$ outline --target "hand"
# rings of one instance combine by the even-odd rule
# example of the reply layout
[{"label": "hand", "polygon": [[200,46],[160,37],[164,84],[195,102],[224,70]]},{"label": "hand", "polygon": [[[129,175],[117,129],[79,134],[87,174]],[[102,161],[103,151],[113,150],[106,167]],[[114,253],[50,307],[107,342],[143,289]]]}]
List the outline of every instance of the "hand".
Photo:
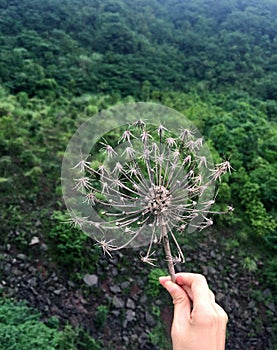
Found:
[{"label": "hand", "polygon": [[160,277],[160,282],[165,289],[169,292],[173,300],[174,306],[174,315],[171,332],[173,346],[173,350],[225,350],[226,325],[228,320],[227,314],[215,301],[215,297],[209,288],[205,277],[199,274],[187,273],[178,273],[176,276],[176,283],[171,282],[170,277]]}]

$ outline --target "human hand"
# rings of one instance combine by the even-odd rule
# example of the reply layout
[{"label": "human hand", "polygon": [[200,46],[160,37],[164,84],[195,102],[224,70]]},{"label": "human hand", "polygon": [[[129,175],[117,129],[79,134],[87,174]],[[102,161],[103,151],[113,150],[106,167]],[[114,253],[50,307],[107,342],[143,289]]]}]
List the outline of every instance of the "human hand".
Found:
[{"label": "human hand", "polygon": [[174,316],[171,331],[173,350],[225,350],[226,325],[228,320],[227,314],[215,301],[215,296],[210,290],[204,276],[199,274],[187,273],[178,273],[176,276],[176,283],[171,282],[170,277],[160,277],[160,283],[170,294],[173,300],[174,306]]}]

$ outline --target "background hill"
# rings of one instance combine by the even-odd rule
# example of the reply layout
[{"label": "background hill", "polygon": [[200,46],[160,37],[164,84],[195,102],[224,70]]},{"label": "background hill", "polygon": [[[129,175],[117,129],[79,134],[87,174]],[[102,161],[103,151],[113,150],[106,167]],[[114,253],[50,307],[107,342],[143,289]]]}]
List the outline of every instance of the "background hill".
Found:
[{"label": "background hill", "polygon": [[247,91],[253,96],[263,99],[277,99],[276,59],[277,3],[273,0],[229,0],[162,1],[152,0],[117,1],[51,0],[1,1],[0,44],[1,42],[0,73],[2,83],[14,93],[24,90],[31,96],[36,95],[67,93],[74,95],[86,92],[120,92],[123,96],[130,95],[139,97],[144,82],[148,81],[153,89],[189,91],[197,87],[204,90],[222,91],[229,88]]}]

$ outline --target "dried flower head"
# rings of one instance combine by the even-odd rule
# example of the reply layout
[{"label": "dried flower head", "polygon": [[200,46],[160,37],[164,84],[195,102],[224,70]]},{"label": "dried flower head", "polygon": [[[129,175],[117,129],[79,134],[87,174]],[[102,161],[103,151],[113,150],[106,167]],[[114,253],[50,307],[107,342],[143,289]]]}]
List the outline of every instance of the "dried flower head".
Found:
[{"label": "dried flower head", "polygon": [[[142,261],[154,266],[155,260],[154,246],[162,242],[164,247],[166,258],[172,279],[174,279],[174,264],[185,261],[183,253],[176,237],[176,233],[185,231],[189,228],[202,230],[214,224],[210,216],[216,212],[209,210],[215,199],[209,197],[214,193],[209,189],[214,188],[214,182],[231,169],[230,163],[225,161],[212,167],[202,150],[203,138],[195,138],[194,131],[183,128],[177,136],[161,123],[158,127],[147,124],[145,120],[140,119],[134,123],[130,124],[116,139],[110,137],[99,141],[98,151],[106,156],[105,160],[102,165],[95,161],[96,154],[79,160],[74,167],[84,176],[74,179],[73,191],[77,191],[83,197],[83,201],[97,212],[99,220],[93,220],[88,216],[81,218],[76,216],[70,219],[71,224],[83,228],[87,226],[93,227],[104,237],[96,241],[107,254],[141,240],[146,241],[148,246],[146,253],[140,257]],[[117,245],[117,237],[119,231],[124,237],[124,243]],[[109,237],[116,237],[113,239],[106,240],[107,233]],[[173,246],[176,256],[170,252]],[[233,210],[228,207],[226,212]]]}]

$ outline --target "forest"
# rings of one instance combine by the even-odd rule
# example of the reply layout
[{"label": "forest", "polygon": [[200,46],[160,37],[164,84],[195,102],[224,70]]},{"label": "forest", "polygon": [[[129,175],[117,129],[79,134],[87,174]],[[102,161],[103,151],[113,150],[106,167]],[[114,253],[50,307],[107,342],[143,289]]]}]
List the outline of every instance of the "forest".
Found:
[{"label": "forest", "polygon": [[[89,349],[170,349],[167,336],[170,321],[167,316],[172,312],[170,299],[158,284],[157,277],[165,273],[166,265],[151,267],[141,264],[137,250],[120,251],[111,258],[104,256],[97,245],[80,230],[65,224],[67,213],[62,197],[61,178],[61,165],[68,142],[79,126],[94,115],[111,107],[134,102],[153,102],[172,108],[190,120],[203,136],[215,160],[228,159],[234,169],[219,184],[215,209],[220,211],[228,204],[235,208],[231,215],[215,216],[213,228],[181,237],[180,241],[186,256],[186,263],[176,269],[205,274],[216,295],[229,314],[227,349],[276,349],[276,326],[277,258],[276,251],[277,149],[277,4],[274,0],[56,0],[0,0],[0,243],[0,324],[1,350],[60,349],[78,350]],[[139,283],[133,276],[139,276]]]}]

